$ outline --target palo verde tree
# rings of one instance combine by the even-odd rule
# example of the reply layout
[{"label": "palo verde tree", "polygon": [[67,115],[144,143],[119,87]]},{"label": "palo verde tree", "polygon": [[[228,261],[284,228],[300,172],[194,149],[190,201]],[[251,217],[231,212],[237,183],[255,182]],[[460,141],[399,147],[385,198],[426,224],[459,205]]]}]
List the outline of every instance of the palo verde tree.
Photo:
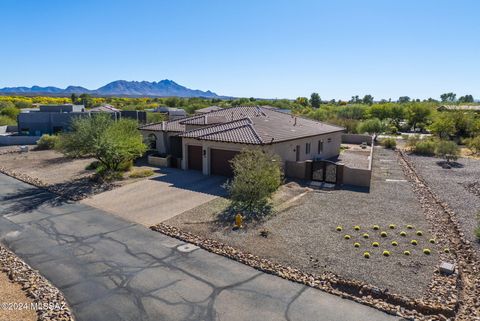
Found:
[{"label": "palo verde tree", "polygon": [[228,188],[232,202],[231,210],[233,215],[237,211],[241,211],[247,219],[258,219],[269,213],[270,208],[269,203],[269,199],[274,192],[278,189],[282,181],[282,173],[280,165],[280,158],[276,155],[257,149],[245,149],[234,158],[231,162],[234,174],[233,180],[229,183]]},{"label": "palo verde tree", "polygon": [[146,146],[143,142],[142,136],[137,129],[137,124],[134,120],[126,119],[115,121],[107,114],[97,114],[90,117],[77,118],[72,122],[71,131],[61,134],[58,144],[58,149],[66,155],[74,157],[86,156],[96,158],[106,172],[114,172],[120,169],[122,164],[130,162],[136,158],[140,157],[146,150]]}]

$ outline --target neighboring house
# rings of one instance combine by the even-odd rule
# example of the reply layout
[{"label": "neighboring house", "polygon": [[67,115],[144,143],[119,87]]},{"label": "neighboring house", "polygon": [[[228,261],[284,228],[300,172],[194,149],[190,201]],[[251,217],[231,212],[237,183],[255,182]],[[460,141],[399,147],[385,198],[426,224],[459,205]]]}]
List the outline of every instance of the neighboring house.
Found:
[{"label": "neighboring house", "polygon": [[169,121],[185,118],[187,115],[186,111],[183,109],[162,106],[155,109],[154,112],[158,112],[166,115]]},{"label": "neighboring house", "polygon": [[64,131],[68,131],[71,123],[74,118],[83,117],[89,117],[97,113],[104,112],[111,114],[114,119],[127,118],[134,119],[140,123],[146,123],[146,112],[142,111],[120,111],[108,106],[101,106],[88,111],[81,105],[64,104],[62,105],[39,105],[39,108],[34,110],[24,110],[17,116],[18,128],[19,133],[23,135],[36,136],[40,136],[44,134],[55,134]]},{"label": "neighboring house", "polygon": [[217,106],[209,106],[211,107],[207,107],[195,110],[195,115],[198,115],[207,113],[215,111],[221,110],[224,108]]},{"label": "neighboring house", "polygon": [[480,112],[480,105],[476,106],[470,105],[442,105],[437,108],[438,111],[469,111]]},{"label": "neighboring house", "polygon": [[170,155],[175,159],[178,167],[202,171],[206,175],[218,175],[231,176],[232,172],[229,161],[244,148],[258,147],[279,155],[283,161],[300,161],[316,159],[328,159],[339,155],[342,135],[344,128],[286,114],[268,108],[245,106],[224,109],[179,120],[163,122],[140,127],[141,132],[150,143],[150,147],[161,154]]},{"label": "neighboring house", "polygon": [[88,111],[93,112],[100,112],[117,113],[121,111],[121,110],[114,107],[111,105],[105,104],[98,107],[93,108]]},{"label": "neighboring house", "polygon": [[30,110],[26,111],[24,110],[17,116],[19,134],[34,136],[40,136],[43,134],[54,134],[66,130],[69,126],[73,117],[84,117],[89,115],[89,113],[85,111],[85,107],[82,105],[65,104],[61,105],[39,105],[39,110]]}]

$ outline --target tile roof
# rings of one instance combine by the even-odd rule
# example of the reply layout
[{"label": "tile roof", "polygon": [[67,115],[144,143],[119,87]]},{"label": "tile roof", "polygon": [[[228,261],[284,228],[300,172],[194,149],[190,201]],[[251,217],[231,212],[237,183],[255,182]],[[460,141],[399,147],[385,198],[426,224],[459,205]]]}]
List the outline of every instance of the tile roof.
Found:
[{"label": "tile roof", "polygon": [[[313,136],[334,132],[343,131],[344,128],[308,119],[297,117],[267,108],[253,106],[241,106],[214,111],[203,115],[194,116],[167,122],[147,125],[140,128],[144,130],[184,132],[180,137],[192,138],[203,140],[250,144],[267,144]],[[186,131],[186,124],[191,125],[204,125],[204,127]]]},{"label": "tile roof", "polygon": [[198,114],[202,113],[206,113],[223,109],[222,107],[216,106],[211,106],[207,107],[195,110],[195,113]]},{"label": "tile roof", "polygon": [[232,142],[250,144],[262,144],[264,143],[258,135],[252,125],[253,124],[250,118],[245,118],[233,121],[209,127],[192,130],[180,135],[181,137],[201,139],[202,140],[206,140],[226,142]]},{"label": "tile roof", "polygon": [[[334,132],[343,131],[344,128],[299,117],[295,117],[284,113],[273,110],[260,107],[237,107],[228,109],[233,120],[226,123],[221,123],[214,125],[185,132],[181,137],[215,141],[252,144],[267,144],[313,136]],[[190,122],[192,118],[186,118],[182,123]]]}]

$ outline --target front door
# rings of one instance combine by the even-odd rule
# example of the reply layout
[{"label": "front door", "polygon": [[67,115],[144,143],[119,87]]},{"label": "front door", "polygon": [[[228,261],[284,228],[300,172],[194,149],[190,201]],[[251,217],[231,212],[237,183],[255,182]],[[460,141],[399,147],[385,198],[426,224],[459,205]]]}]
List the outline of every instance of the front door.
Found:
[{"label": "front door", "polygon": [[188,145],[188,169],[191,170],[195,170],[202,171],[203,169],[203,163],[202,158],[203,160],[202,151],[202,147],[200,146]]},{"label": "front door", "polygon": [[296,145],[296,149],[295,147],[296,153],[296,160],[297,162],[300,161],[300,145]]}]

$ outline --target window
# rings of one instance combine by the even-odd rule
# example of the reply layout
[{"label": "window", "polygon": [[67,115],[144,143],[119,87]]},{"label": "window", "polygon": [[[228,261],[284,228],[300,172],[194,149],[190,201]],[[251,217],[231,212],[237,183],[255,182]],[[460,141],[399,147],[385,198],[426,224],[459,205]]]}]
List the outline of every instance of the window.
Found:
[{"label": "window", "polygon": [[311,144],[310,143],[306,143],[305,153],[308,154],[310,153]]},{"label": "window", "polygon": [[318,154],[321,154],[323,151],[323,142],[324,144],[323,140],[319,140],[318,143]]},{"label": "window", "polygon": [[332,140],[332,138],[328,138],[327,141],[329,144]]}]

